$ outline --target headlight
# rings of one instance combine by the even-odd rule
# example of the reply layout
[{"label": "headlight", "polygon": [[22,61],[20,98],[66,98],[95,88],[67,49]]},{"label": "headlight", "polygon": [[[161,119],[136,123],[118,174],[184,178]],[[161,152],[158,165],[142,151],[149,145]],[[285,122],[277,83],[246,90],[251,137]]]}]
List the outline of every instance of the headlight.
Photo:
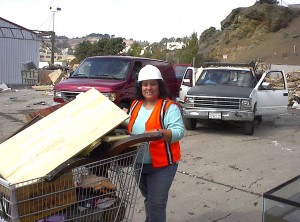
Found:
[{"label": "headlight", "polygon": [[116,93],[101,93],[105,96],[108,97],[111,101],[115,101],[116,99]]},{"label": "headlight", "polygon": [[185,97],[185,103],[194,103],[194,98],[192,97]]},{"label": "headlight", "polygon": [[62,94],[61,91],[54,91],[54,97],[58,98],[62,98]]},{"label": "headlight", "polygon": [[245,100],[241,100],[241,109],[251,109],[251,101],[248,99],[243,99]]}]

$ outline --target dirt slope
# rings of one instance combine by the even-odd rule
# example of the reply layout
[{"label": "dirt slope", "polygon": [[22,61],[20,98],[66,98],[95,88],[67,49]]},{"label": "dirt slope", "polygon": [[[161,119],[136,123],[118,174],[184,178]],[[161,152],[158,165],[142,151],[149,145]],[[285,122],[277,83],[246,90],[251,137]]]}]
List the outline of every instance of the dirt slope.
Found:
[{"label": "dirt slope", "polygon": [[[254,60],[266,63],[281,64],[300,65],[300,9],[283,7],[277,5],[257,4],[247,8],[239,8],[234,10],[221,22],[222,30],[220,31],[210,28],[202,33],[200,39],[200,47],[199,54],[207,60],[211,60],[223,62],[249,62]],[[228,59],[223,59],[225,54]]]}]

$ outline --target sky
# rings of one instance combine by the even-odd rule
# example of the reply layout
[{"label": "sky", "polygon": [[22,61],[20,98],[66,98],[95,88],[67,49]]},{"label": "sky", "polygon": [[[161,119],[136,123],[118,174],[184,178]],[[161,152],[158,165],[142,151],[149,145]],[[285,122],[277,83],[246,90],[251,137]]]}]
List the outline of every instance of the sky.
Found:
[{"label": "sky", "polygon": [[[71,38],[82,37],[92,33],[107,34],[138,41],[159,42],[163,38],[169,38],[173,37],[177,38],[190,37],[195,31],[198,36],[205,30],[211,27],[221,29],[221,21],[225,19],[231,12],[235,8],[252,6],[256,0],[153,0],[75,0],[0,0],[0,17],[10,21],[31,30],[49,31],[53,31],[53,20],[55,35],[64,36]],[[283,5],[292,4],[300,4],[300,0],[287,0],[283,1],[279,0]],[[62,9],[57,12],[57,8]]]}]

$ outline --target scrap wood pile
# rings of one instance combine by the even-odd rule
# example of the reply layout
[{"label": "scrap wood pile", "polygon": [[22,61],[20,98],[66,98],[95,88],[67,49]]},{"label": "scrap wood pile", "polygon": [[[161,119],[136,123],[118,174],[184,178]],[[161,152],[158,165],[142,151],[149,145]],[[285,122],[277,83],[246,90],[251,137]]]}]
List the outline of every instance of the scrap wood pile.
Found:
[{"label": "scrap wood pile", "polygon": [[5,155],[0,155],[0,222],[3,214],[9,220],[16,217],[20,222],[64,221],[67,217],[68,221],[101,221],[112,222],[131,221],[132,212],[134,205],[134,200],[137,190],[137,184],[135,180],[142,165],[136,162],[136,158],[142,154],[141,150],[135,148],[137,144],[162,138],[161,134],[157,132],[130,136],[126,134],[120,134],[125,131],[117,128],[128,116],[125,112],[98,91],[93,88],[88,91],[79,95],[72,101],[37,111],[26,115],[27,123],[0,145],[0,152]]},{"label": "scrap wood pile", "polygon": [[292,96],[289,104],[292,105],[295,103],[296,103],[300,104],[300,71],[293,71],[295,72],[290,72],[286,73],[288,87],[289,91]]},{"label": "scrap wood pile", "polygon": [[[60,69],[54,70],[47,70],[41,69],[37,71],[38,76],[36,77],[35,84],[31,87],[36,91],[52,91],[53,89],[53,85],[59,82],[68,77],[68,73]],[[22,78],[25,82],[29,79],[25,79],[30,77],[26,76]]]}]

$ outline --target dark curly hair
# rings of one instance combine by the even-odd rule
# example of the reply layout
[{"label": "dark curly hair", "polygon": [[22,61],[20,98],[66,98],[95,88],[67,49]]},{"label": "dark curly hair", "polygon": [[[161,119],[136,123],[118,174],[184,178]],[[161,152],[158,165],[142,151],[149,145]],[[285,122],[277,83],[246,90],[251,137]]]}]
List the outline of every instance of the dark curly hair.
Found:
[{"label": "dark curly hair", "polygon": [[[159,93],[158,98],[169,98],[169,93],[166,88],[163,81],[159,79],[157,80],[159,84]],[[136,87],[136,99],[139,100],[143,100],[145,99],[142,93],[142,82],[137,82]]]}]

